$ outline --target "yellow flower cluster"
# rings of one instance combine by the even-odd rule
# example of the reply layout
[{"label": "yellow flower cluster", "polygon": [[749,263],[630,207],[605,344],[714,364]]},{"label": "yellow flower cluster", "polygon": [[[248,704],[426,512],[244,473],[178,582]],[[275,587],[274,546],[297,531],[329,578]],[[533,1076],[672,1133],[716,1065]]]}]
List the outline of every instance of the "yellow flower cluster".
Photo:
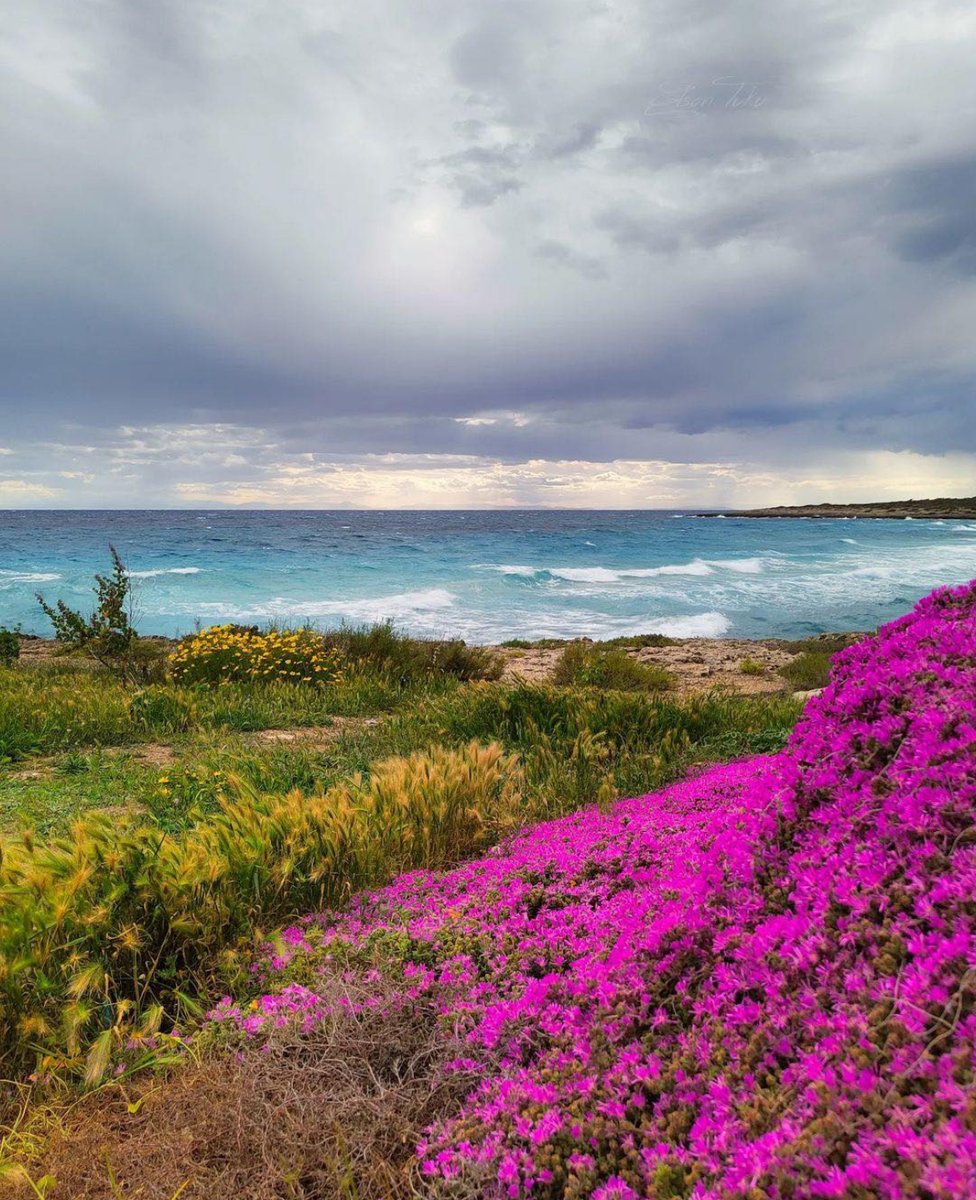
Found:
[{"label": "yellow flower cluster", "polygon": [[231,680],[324,684],[338,681],[342,674],[339,654],[325,646],[321,637],[312,630],[303,630],[258,632],[228,625],[212,627],[183,640],[171,656],[170,663],[174,678],[184,682],[217,682]]}]

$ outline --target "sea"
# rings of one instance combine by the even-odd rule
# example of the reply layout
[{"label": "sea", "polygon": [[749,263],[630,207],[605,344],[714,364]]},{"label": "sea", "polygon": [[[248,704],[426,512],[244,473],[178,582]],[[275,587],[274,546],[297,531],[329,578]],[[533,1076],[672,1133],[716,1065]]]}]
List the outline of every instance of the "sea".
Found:
[{"label": "sea", "polygon": [[34,594],[83,608],[92,602],[92,576],[108,566],[108,545],[116,546],[131,575],[137,626],[142,633],[175,636],[217,623],[309,623],[323,628],[388,621],[405,632],[491,643],[507,639],[586,636],[597,639],[654,631],[678,637],[803,637],[825,631],[869,630],[899,615],[936,586],[962,583],[976,576],[976,524],[958,520],[760,519],[707,516],[681,511],[494,510],[490,511],[218,511],[0,511],[0,625],[42,635],[51,633]]}]

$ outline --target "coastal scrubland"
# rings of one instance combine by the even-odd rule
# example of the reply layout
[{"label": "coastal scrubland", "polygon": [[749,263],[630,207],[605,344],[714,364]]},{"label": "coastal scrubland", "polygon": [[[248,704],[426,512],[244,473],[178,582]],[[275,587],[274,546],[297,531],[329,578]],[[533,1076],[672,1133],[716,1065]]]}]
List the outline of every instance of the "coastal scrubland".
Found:
[{"label": "coastal scrubland", "polygon": [[[481,1196],[720,1197],[856,1195],[868,1177],[885,1179],[885,1196],[958,1196],[976,1179],[972,1119],[974,804],[976,592],[937,594],[908,618],[835,655],[831,685],[805,709],[779,668],[739,658],[739,677],[777,676],[779,691],[756,695],[677,689],[665,666],[639,661],[660,646],[557,645],[554,679],[513,678],[517,661],[487,649],[401,637],[387,627],[330,633],[227,626],[138,650],[139,669],[114,670],[77,654],[28,653],[0,670],[0,991],[5,1117],[0,1182],[13,1196],[278,1197]],[[839,650],[841,641],[784,650],[790,662]],[[911,1179],[901,1165],[907,1138],[915,1155]]]},{"label": "coastal scrubland", "polygon": [[488,847],[526,824],[664,784],[699,761],[768,749],[783,743],[801,707],[789,694],[749,699],[711,690],[691,697],[674,694],[667,672],[630,659],[617,647],[570,647],[562,684],[500,677],[505,661],[491,649],[401,636],[387,626],[327,632],[221,625],[172,643],[132,636],[108,658],[82,644],[23,642],[0,670],[0,1037],[10,1122],[27,1094],[73,1096],[76,1088],[98,1088],[169,1061],[173,1035],[195,1027],[222,990],[244,981],[256,948],[278,925],[312,908],[341,905],[359,890],[385,883],[405,869],[447,867]]}]

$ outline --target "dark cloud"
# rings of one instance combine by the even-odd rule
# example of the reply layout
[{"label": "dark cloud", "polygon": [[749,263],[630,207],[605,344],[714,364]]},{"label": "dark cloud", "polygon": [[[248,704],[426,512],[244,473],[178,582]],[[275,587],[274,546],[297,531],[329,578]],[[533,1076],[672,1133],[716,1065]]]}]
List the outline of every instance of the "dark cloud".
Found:
[{"label": "dark cloud", "polygon": [[[180,499],[179,486],[262,485],[309,455],[443,455],[502,464],[619,459],[752,463],[755,479],[784,479],[802,458],[891,452],[926,457],[974,452],[976,209],[976,86],[971,69],[976,23],[970,6],[945,0],[922,10],[907,3],[808,4],[739,0],[727,7],[674,0],[622,8],[577,0],[470,0],[421,6],[377,0],[339,12],[301,1],[273,10],[258,0],[80,6],[65,0],[16,0],[0,34],[0,152],[7,167],[0,179],[0,449],[0,500],[32,486],[80,503],[93,496],[91,455],[113,456],[97,495],[122,499],[147,470],[159,501]],[[154,429],[148,450],[123,429]]]}]

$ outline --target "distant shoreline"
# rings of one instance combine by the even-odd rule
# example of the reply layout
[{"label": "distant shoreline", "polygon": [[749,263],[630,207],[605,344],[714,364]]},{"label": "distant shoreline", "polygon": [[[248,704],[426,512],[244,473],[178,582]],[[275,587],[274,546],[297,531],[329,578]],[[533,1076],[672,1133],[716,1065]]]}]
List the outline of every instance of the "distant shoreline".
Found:
[{"label": "distant shoreline", "polygon": [[778,506],[749,510],[697,513],[702,517],[767,518],[902,519],[976,519],[976,497],[956,499],[909,500],[903,501],[844,504],[827,503],[790,506]]}]

